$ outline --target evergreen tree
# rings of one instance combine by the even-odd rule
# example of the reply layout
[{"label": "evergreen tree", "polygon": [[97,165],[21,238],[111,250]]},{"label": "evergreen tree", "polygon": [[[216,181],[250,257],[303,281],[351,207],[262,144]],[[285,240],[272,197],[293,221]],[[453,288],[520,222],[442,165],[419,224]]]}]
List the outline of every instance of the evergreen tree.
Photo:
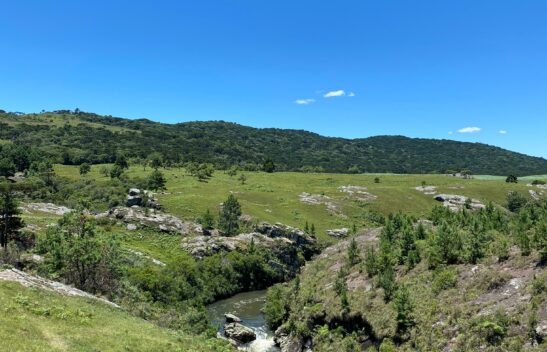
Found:
[{"label": "evergreen tree", "polygon": [[310,232],[313,236],[314,235],[316,234],[315,225],[312,223],[310,227]]},{"label": "evergreen tree", "polygon": [[370,278],[371,277],[375,276],[378,272],[378,259],[376,251],[373,245],[370,245],[366,247],[365,254],[365,258],[364,260],[365,270]]},{"label": "evergreen tree", "polygon": [[24,227],[24,223],[20,216],[20,212],[14,190],[7,184],[0,184],[0,247],[5,248],[10,240],[14,239],[21,228]]},{"label": "evergreen tree", "polygon": [[308,221],[305,222],[304,231],[305,233],[309,233],[309,226]]},{"label": "evergreen tree", "polygon": [[219,222],[220,228],[225,234],[230,235],[236,235],[239,228],[239,218],[242,214],[240,205],[238,201],[234,195],[230,194],[225,202],[224,202],[220,216]]},{"label": "evergreen tree", "polygon": [[209,209],[207,209],[205,213],[203,215],[201,219],[201,224],[204,230],[209,230],[214,228],[214,217],[212,213],[211,213]]},{"label": "evergreen tree", "polygon": [[348,246],[348,251],[347,255],[348,265],[352,266],[356,264],[360,261],[358,250],[357,242],[356,242],[355,238],[352,238]]},{"label": "evergreen tree", "polygon": [[411,300],[409,291],[406,285],[401,285],[397,292],[394,302],[395,310],[396,310],[397,332],[401,335],[408,331],[415,323],[413,314],[414,310],[414,306]]}]

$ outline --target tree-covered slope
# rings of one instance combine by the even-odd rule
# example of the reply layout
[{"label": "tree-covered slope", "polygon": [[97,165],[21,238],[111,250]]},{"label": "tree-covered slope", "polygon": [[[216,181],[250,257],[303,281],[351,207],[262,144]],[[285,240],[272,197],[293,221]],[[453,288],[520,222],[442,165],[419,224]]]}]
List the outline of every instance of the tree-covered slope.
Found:
[{"label": "tree-covered slope", "polygon": [[68,164],[113,162],[117,153],[121,152],[136,158],[146,158],[151,152],[159,152],[170,162],[194,161],[214,163],[218,167],[222,168],[237,164],[248,169],[258,168],[268,156],[273,159],[278,170],[310,170],[334,172],[370,172],[425,173],[467,169],[476,174],[511,175],[547,174],[547,159],[534,157],[479,143],[467,143],[448,140],[420,139],[397,136],[381,136],[359,139],[332,138],[301,130],[272,129],[259,129],[221,121],[207,122],[190,122],[175,124],[163,124],[143,119],[132,120],[81,112],[59,111],[50,113],[26,114],[0,113],[0,141],[10,141],[36,146],[61,162]]}]

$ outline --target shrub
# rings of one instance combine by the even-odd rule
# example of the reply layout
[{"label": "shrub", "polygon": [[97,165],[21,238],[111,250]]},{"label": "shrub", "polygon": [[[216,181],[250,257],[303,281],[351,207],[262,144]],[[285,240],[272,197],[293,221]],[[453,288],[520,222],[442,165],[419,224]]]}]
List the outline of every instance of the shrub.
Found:
[{"label": "shrub", "polygon": [[448,268],[442,268],[444,269],[439,268],[434,271],[433,274],[432,289],[433,293],[437,294],[444,290],[455,287],[457,283],[458,276],[456,271],[452,269]]},{"label": "shrub", "polygon": [[507,209],[511,211],[512,212],[517,212],[527,204],[528,202],[527,198],[515,191],[511,191],[507,194],[506,198],[507,202]]},{"label": "shrub", "polygon": [[518,183],[518,178],[514,175],[511,175],[507,176],[507,177],[505,182],[510,183]]}]

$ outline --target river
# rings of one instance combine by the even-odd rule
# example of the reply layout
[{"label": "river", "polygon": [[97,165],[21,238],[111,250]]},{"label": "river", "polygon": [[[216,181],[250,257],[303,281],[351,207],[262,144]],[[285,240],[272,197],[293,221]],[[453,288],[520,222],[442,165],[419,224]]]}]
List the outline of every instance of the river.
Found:
[{"label": "river", "polygon": [[229,298],[221,300],[207,306],[209,317],[213,325],[219,327],[219,334],[223,334],[223,326],[225,322],[224,314],[229,313],[233,314],[242,319],[242,324],[254,330],[258,339],[239,348],[245,351],[258,352],[272,352],[280,350],[275,345],[273,339],[273,333],[267,326],[264,315],[262,312],[266,297],[266,290],[259,291],[254,291],[237,294]]}]

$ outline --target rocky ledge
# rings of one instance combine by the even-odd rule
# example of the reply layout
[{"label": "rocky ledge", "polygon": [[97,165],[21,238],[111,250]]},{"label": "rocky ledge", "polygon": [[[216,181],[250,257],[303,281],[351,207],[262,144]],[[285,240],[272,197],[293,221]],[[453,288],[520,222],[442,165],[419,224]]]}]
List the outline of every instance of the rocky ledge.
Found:
[{"label": "rocky ledge", "polygon": [[452,211],[458,211],[464,208],[471,210],[476,210],[481,209],[485,207],[479,200],[470,198],[460,195],[439,194],[434,197],[435,201],[436,200],[443,203],[444,206],[449,208]]},{"label": "rocky ledge", "polygon": [[96,217],[101,218],[107,217],[127,224],[127,228],[130,230],[134,230],[140,227],[145,227],[158,230],[169,233],[185,235],[199,234],[203,233],[201,225],[194,223],[195,222],[184,221],[172,215],[161,212],[155,209],[149,209],[141,208],[137,206],[131,207],[117,207],[103,213],[98,214]]},{"label": "rocky ledge", "polygon": [[291,248],[301,249],[305,257],[309,257],[319,252],[316,239],[300,230],[289,226],[278,223],[273,225],[265,222],[263,222],[254,227],[255,232],[241,234],[234,236],[225,236],[217,230],[211,231],[207,231],[207,235],[201,235],[193,237],[186,237],[181,240],[181,248],[197,258],[202,258],[223,251],[246,250],[252,243],[255,245],[273,249],[282,252]]}]

